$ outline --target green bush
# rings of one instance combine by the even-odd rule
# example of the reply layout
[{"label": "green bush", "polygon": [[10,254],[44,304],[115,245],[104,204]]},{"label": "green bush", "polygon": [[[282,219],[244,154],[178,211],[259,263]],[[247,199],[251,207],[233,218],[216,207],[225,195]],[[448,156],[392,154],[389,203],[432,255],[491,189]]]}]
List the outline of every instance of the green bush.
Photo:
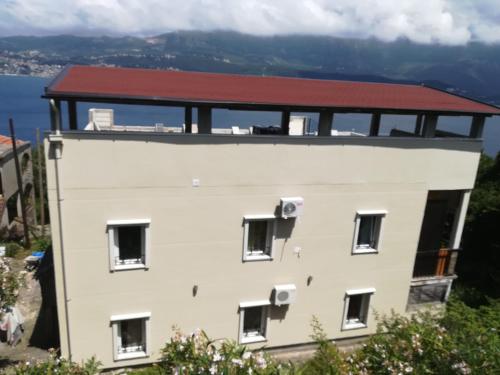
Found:
[{"label": "green bush", "polygon": [[34,241],[32,247],[34,250],[39,251],[45,251],[51,245],[51,241],[50,237],[48,237],[44,236],[46,237],[41,237],[35,240]]},{"label": "green bush", "polygon": [[313,357],[304,363],[300,368],[300,373],[305,374],[317,375],[332,374],[342,374],[348,372],[348,367],[344,360],[344,356],[337,348],[333,342],[328,339],[319,321],[316,317],[313,317],[312,324],[313,333],[310,337],[318,344],[317,349]]},{"label": "green bush", "polygon": [[6,256],[12,258],[16,256],[18,252],[22,250],[23,248],[18,243],[14,242],[10,242],[6,244],[5,243],[6,251]]},{"label": "green bush", "polygon": [[25,271],[18,272],[12,271],[9,260],[6,258],[0,258],[0,318],[1,318],[3,309],[9,307],[15,306],[18,297],[19,289],[23,285],[25,280],[24,277],[26,273]]},{"label": "green bush", "polygon": [[95,375],[100,373],[99,369],[102,364],[93,357],[79,364],[57,356],[55,350],[49,350],[49,357],[46,361],[27,362],[17,365],[14,369],[14,375],[54,375],[56,374],[61,375]]}]

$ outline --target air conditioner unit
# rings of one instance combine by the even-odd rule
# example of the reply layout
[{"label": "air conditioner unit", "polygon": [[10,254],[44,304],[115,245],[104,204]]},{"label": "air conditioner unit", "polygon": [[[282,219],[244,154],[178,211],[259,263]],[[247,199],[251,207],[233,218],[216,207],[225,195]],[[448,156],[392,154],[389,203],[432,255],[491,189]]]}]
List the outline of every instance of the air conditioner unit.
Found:
[{"label": "air conditioner unit", "polygon": [[287,198],[281,198],[281,217],[286,219],[301,216],[303,212],[304,200],[300,197],[291,197]]},{"label": "air conditioner unit", "polygon": [[273,300],[273,304],[278,306],[290,304],[294,303],[296,299],[296,286],[293,284],[284,284],[282,285],[278,285],[274,286]]}]

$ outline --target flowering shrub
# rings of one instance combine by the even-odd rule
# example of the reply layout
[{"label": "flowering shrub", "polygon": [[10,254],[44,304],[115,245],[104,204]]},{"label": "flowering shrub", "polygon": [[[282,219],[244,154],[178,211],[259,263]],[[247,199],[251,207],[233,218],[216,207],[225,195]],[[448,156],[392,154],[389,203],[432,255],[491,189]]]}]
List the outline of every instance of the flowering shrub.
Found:
[{"label": "flowering shrub", "polygon": [[17,300],[19,289],[23,284],[26,272],[22,271],[18,273],[14,272],[11,268],[9,261],[5,258],[1,257],[0,260],[0,317],[1,317],[3,309],[10,306],[14,306]]},{"label": "flowering shrub", "polygon": [[55,374],[66,375],[95,375],[100,373],[99,370],[101,363],[92,358],[81,363],[83,364],[78,364],[57,356],[55,350],[51,349],[49,352],[49,357],[46,361],[26,362],[15,366],[14,371],[14,375],[51,375]]},{"label": "flowering shrub", "polygon": [[176,328],[174,335],[162,350],[162,357],[160,366],[166,374],[175,374],[179,375],[196,374],[208,374],[212,375],[219,374],[237,375],[242,374],[250,375],[254,374],[257,375],[278,374],[281,366],[271,359],[269,356],[262,352],[254,353],[247,351],[246,347],[237,344],[231,341],[225,340],[220,343],[210,340],[203,330],[197,330],[189,335],[184,335]]},{"label": "flowering shrub", "polygon": [[[245,347],[228,340],[211,341],[201,329],[187,336],[176,329],[174,335],[162,350],[160,363],[152,367],[128,371],[128,375],[193,375],[324,375],[392,374],[396,375],[415,374],[466,375],[500,374],[500,301],[490,301],[488,305],[473,309],[453,299],[448,304],[446,312],[441,314],[422,312],[410,317],[394,314],[379,318],[377,333],[371,336],[362,347],[349,353],[341,353],[327,337],[317,319],[313,318],[313,338],[318,345],[314,356],[303,363],[281,364],[262,352],[250,353]],[[93,358],[79,365],[56,357],[52,350],[48,361],[17,365],[15,375],[36,374],[91,375],[98,374],[99,363]]]},{"label": "flowering shrub", "polygon": [[380,319],[377,334],[373,335],[361,349],[347,357],[352,373],[372,374],[500,374],[500,337],[498,333],[500,326],[500,301],[491,301],[489,305],[473,309],[453,299],[448,303],[446,313],[438,315],[427,312],[421,312],[409,318],[394,314]]},{"label": "flowering shrub", "polygon": [[445,327],[439,324],[439,318],[427,311],[408,318],[394,314],[389,317],[382,317],[379,323],[377,334],[371,336],[366,344],[358,351],[350,355],[347,359],[352,371],[361,374],[428,374],[457,374],[462,373],[467,374],[470,370],[467,365],[463,363],[463,373],[455,366],[462,363],[461,359],[453,348],[452,341]]}]

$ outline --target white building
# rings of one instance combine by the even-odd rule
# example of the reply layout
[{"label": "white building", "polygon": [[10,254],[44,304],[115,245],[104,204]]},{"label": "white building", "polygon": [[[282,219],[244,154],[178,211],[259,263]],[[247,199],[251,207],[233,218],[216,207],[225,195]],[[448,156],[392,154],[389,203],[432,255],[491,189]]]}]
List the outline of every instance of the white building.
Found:
[{"label": "white building", "polygon": [[[452,282],[470,191],[473,187],[482,146],[481,135],[485,118],[500,113],[495,107],[422,86],[365,83],[75,66],[63,71],[46,90],[44,97],[51,100],[52,130],[46,140],[49,197],[54,253],[62,355],[78,360],[96,355],[107,368],[152,363],[170,336],[172,324],[188,332],[200,326],[212,337],[235,339],[252,347],[295,348],[310,342],[310,324],[313,314],[322,322],[329,337],[341,343],[375,332],[374,311],[403,313],[424,303],[444,303]],[[118,103],[185,107],[185,123],[176,129],[167,127],[131,128],[115,125],[111,111],[92,111],[90,125],[80,131],[77,126],[77,102],[93,102],[102,109],[109,103]],[[212,129],[212,109],[268,110],[282,112],[281,128],[248,131]],[[365,136],[335,129],[335,113],[371,113],[370,133]],[[410,132],[393,129],[387,136],[379,133],[387,114],[414,116],[415,128]],[[470,116],[470,133],[464,136],[440,130],[441,116]],[[291,112],[320,113],[317,130],[298,120],[289,121]],[[61,102],[68,102],[68,127],[62,126]],[[192,122],[192,109],[197,109],[197,133]]]}]

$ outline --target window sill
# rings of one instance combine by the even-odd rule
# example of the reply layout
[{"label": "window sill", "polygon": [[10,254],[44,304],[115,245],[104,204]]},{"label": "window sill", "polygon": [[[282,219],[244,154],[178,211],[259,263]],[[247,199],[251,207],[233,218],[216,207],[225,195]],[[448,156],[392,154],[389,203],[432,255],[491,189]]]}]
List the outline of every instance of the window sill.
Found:
[{"label": "window sill", "polygon": [[125,264],[123,265],[115,265],[113,270],[112,268],[112,271],[135,270],[133,269],[148,269],[148,267],[144,264]]},{"label": "window sill", "polygon": [[124,353],[116,354],[115,361],[124,360],[136,359],[140,358],[144,358],[148,357],[148,354],[147,353],[143,351],[138,351],[140,352],[136,352]]},{"label": "window sill", "polygon": [[342,329],[343,330],[351,330],[367,328],[367,324],[360,322],[355,322],[351,323],[345,323]]},{"label": "window sill", "polygon": [[352,254],[371,254],[378,253],[378,250],[373,248],[365,248],[361,247],[359,248],[354,248],[352,252]]},{"label": "window sill", "polygon": [[240,343],[242,344],[255,343],[260,342],[264,342],[268,340],[263,336],[258,335],[258,336],[245,337],[241,338]]},{"label": "window sill", "polygon": [[243,259],[244,262],[249,261],[270,261],[274,259],[271,256],[267,255],[246,255]]}]

